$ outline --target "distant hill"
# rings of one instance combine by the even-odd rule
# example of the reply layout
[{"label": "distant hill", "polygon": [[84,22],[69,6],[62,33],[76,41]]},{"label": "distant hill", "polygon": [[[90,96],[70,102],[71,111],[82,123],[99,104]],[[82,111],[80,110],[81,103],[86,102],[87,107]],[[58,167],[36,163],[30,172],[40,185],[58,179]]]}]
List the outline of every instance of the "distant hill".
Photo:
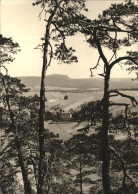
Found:
[{"label": "distant hill", "polygon": [[[56,87],[69,88],[85,89],[96,88],[103,89],[103,79],[101,78],[97,78],[79,79],[74,79],[67,77],[69,76],[63,75],[54,74],[52,75],[48,75],[46,78],[46,83],[45,81],[46,86]],[[134,89],[138,88],[138,81],[133,81],[129,78],[112,78],[110,82],[110,88],[113,89]],[[24,77],[18,77],[27,87],[34,88],[39,88],[41,79],[40,77],[30,76],[26,76],[28,77],[22,76]]]}]

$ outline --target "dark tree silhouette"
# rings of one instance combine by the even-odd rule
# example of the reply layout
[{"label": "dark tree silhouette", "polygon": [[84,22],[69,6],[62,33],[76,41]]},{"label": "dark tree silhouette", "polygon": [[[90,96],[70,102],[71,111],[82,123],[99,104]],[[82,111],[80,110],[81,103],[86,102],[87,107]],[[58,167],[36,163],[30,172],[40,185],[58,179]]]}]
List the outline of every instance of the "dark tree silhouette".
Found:
[{"label": "dark tree silhouette", "polygon": [[12,38],[8,38],[4,37],[1,33],[0,35],[0,66],[1,68],[3,64],[6,64],[10,62],[13,62],[14,59],[13,54],[15,54],[19,51],[20,51],[18,43],[13,42]]},{"label": "dark tree silhouette", "polygon": [[6,111],[8,115],[9,121],[10,119],[9,129],[12,134],[14,134],[14,141],[20,168],[21,168],[22,175],[24,184],[24,189],[26,194],[31,194],[31,187],[30,182],[28,178],[28,175],[23,156],[22,152],[20,139],[18,135],[17,119],[19,115],[16,115],[17,112],[16,112],[15,108],[17,104],[19,95],[20,94],[27,91],[27,90],[24,85],[19,82],[21,81],[16,78],[10,78],[8,75],[8,71],[4,64],[6,64],[13,61],[14,60],[13,55],[20,51],[18,43],[14,43],[12,39],[13,38],[6,38],[1,35],[0,36],[0,54],[1,56],[0,61],[0,65],[1,73],[0,71],[1,95],[1,101],[6,109]]},{"label": "dark tree silhouette", "polygon": [[[75,24],[76,22],[74,20],[76,15],[80,15],[79,14],[82,9],[86,9],[85,7],[84,0],[68,1],[60,0],[62,1],[56,0],[45,0],[47,1],[42,0],[38,0],[32,5],[40,5],[42,9],[42,10],[39,16],[41,17],[44,13],[46,16],[45,20],[46,24],[45,36],[46,37],[42,38],[43,44],[38,46],[37,48],[41,49],[43,52],[43,62],[41,79],[40,96],[40,102],[39,123],[39,150],[40,154],[39,167],[39,175],[37,193],[39,194],[43,193],[44,176],[48,173],[44,171],[44,160],[45,156],[44,143],[44,126],[45,106],[45,78],[47,69],[50,65],[53,57],[66,63],[77,62],[77,57],[73,55],[74,49],[71,48],[73,47],[67,48],[66,43],[65,41],[66,37],[74,35],[76,32],[76,28]],[[54,50],[51,43],[51,39],[52,40],[56,41],[55,48],[55,52]],[[50,51],[50,56],[49,54]]]},{"label": "dark tree silhouette", "polygon": [[[127,109],[128,105],[124,103],[125,104],[110,102],[110,98],[115,96],[119,96],[127,98],[131,101],[134,106],[138,104],[134,97],[124,94],[116,90],[111,90],[109,84],[111,73],[115,65],[128,61],[124,65],[130,70],[136,70],[138,66],[138,55],[137,51],[129,51],[123,56],[119,56],[119,49],[122,49],[122,47],[130,47],[136,42],[137,32],[137,28],[136,19],[137,21],[138,8],[135,4],[130,1],[126,2],[128,3],[122,4],[124,3],[116,4],[112,4],[110,8],[106,10],[101,14],[97,20],[92,21],[88,19],[83,16],[80,18],[83,20],[79,20],[79,23],[82,28],[82,32],[86,34],[88,38],[87,37],[87,42],[89,42],[91,46],[97,49],[99,54],[99,58],[96,66],[90,69],[92,74],[93,70],[97,68],[102,60],[104,72],[102,74],[98,74],[104,78],[104,95],[102,101],[102,171],[103,189],[105,194],[111,193],[110,188],[109,168],[110,164],[110,152],[108,138],[108,134],[110,121],[109,106],[123,106]],[[109,54],[107,58],[106,56],[104,48],[110,49],[114,53],[109,59]]]},{"label": "dark tree silhouette", "polygon": [[[22,178],[23,176],[24,188],[26,194],[32,193],[31,192],[31,185],[28,176],[28,174],[25,159],[23,155],[22,146],[22,141],[23,137],[20,130],[21,130],[21,127],[25,127],[26,126],[22,123],[26,123],[25,115],[23,115],[19,105],[20,101],[19,94],[20,94],[27,91],[27,89],[24,89],[24,85],[20,83],[20,81],[16,78],[11,78],[8,76],[6,75],[5,77],[1,72],[0,77],[0,82],[3,89],[2,94],[2,102],[4,106],[6,111],[6,115],[5,115],[10,122],[7,122],[7,127],[5,130],[5,134],[7,131],[8,136],[12,135],[13,137],[13,144],[15,145],[16,153],[17,153],[15,159],[17,156],[20,169],[21,167]],[[14,149],[12,146],[11,149],[13,148]]]}]

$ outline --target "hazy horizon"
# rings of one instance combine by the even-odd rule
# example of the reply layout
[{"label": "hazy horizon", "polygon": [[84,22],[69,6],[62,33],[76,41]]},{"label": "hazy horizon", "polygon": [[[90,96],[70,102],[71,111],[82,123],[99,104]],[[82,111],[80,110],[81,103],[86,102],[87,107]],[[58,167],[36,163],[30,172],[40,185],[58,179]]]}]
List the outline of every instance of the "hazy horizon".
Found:
[{"label": "hazy horizon", "polygon": [[[75,77],[77,78],[73,77],[73,78],[66,74],[59,74],[53,73],[55,74],[50,74],[45,77],[50,76],[56,75],[54,76],[58,75],[56,76],[66,76],[70,78],[71,79],[92,79],[97,78],[95,79],[99,78],[97,79],[102,79],[104,78],[100,76],[98,77],[99,76],[89,77],[81,77],[79,78]],[[133,79],[130,77],[113,77],[110,79]],[[42,76],[35,75],[29,76],[31,75],[23,75],[19,76],[16,77],[40,77]],[[136,78],[136,77],[137,76],[133,77]]]}]

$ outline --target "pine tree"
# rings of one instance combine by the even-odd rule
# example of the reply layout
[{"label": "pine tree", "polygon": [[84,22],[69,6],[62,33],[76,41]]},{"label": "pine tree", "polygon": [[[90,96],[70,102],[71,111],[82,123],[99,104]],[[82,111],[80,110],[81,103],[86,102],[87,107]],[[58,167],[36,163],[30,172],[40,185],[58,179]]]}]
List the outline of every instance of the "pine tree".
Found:
[{"label": "pine tree", "polygon": [[[62,1],[54,0],[45,0],[47,1],[42,0],[38,0],[32,5],[40,5],[42,9],[42,10],[39,16],[41,17],[44,13],[46,16],[45,20],[46,24],[45,36],[46,37],[42,38],[43,43],[37,47],[43,51],[43,58],[42,73],[41,77],[40,96],[40,102],[39,123],[39,150],[40,154],[39,165],[39,175],[37,192],[38,194],[42,194],[43,192],[44,176],[48,173],[43,170],[44,169],[48,169],[45,167],[44,160],[45,156],[44,143],[45,139],[44,138],[44,127],[45,105],[45,79],[47,68],[51,65],[51,61],[54,57],[58,60],[66,63],[77,62],[77,57],[73,54],[75,50],[71,47],[67,49],[66,41],[66,37],[74,35],[77,32],[78,26],[75,25],[76,21],[74,19],[76,15],[79,15],[81,10],[86,10],[84,2],[86,1],[82,0],[69,1],[61,0]],[[55,41],[55,48],[54,50],[52,45],[51,40]]]},{"label": "pine tree", "polygon": [[[138,9],[134,2],[129,1],[126,3],[112,4],[110,8],[104,11],[99,15],[97,20],[92,21],[83,16],[78,20],[81,27],[82,27],[81,32],[87,35],[87,42],[93,47],[97,49],[99,54],[99,58],[96,66],[91,68],[91,73],[98,67],[102,60],[103,68],[103,72],[99,75],[104,78],[104,95],[102,101],[102,161],[102,173],[103,189],[105,194],[111,193],[110,186],[109,168],[110,164],[110,149],[108,135],[110,122],[110,118],[109,107],[112,106],[124,106],[127,113],[128,104],[124,103],[115,103],[110,101],[110,99],[116,96],[119,96],[130,99],[130,100],[134,106],[138,104],[134,97],[122,93],[116,90],[110,90],[110,81],[111,71],[113,71],[113,67],[121,63],[126,62],[128,64],[124,63],[125,67],[131,70],[136,70],[138,65],[138,60],[137,51],[128,51],[125,56],[119,56],[119,50],[123,47],[130,47],[136,42],[137,32],[137,26],[136,21],[137,19]],[[113,52],[112,56],[106,56],[106,52],[105,48],[107,48]]]}]

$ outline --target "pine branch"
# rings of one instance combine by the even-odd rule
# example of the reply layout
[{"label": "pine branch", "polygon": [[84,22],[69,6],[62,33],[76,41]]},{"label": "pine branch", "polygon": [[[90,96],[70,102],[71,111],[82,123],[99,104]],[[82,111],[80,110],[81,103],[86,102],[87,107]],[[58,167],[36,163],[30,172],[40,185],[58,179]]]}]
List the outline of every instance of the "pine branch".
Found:
[{"label": "pine branch", "polygon": [[125,128],[127,130],[129,138],[131,135],[129,124],[128,126],[126,122],[128,118],[128,108],[129,104],[123,103],[110,103],[109,106],[125,106],[125,116],[123,120],[124,125],[122,125],[124,126],[118,129],[122,129]]}]

